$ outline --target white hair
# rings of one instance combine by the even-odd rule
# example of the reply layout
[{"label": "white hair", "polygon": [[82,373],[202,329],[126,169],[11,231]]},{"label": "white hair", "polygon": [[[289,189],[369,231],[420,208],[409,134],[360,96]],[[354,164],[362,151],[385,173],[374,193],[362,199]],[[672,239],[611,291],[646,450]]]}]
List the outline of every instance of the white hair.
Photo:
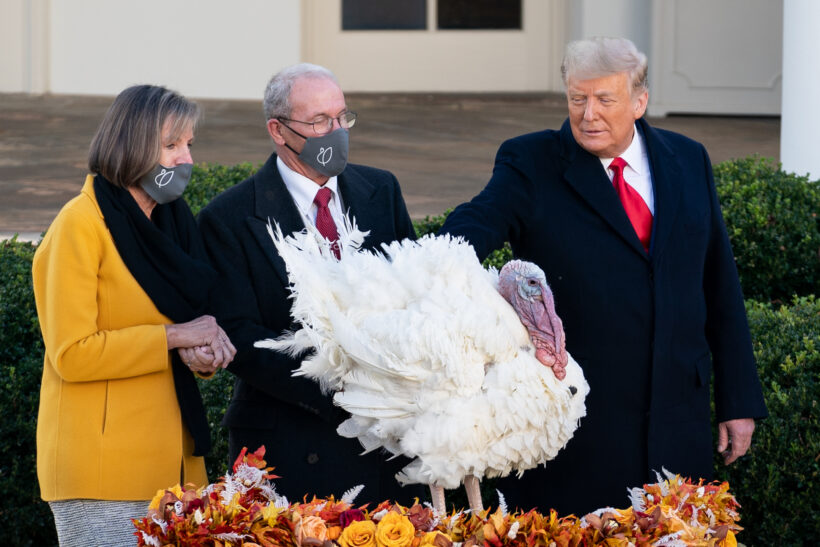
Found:
[{"label": "white hair", "polygon": [[623,72],[628,73],[629,78],[633,92],[640,92],[648,90],[647,71],[647,56],[637,49],[633,42],[625,38],[595,37],[590,39],[574,41],[567,45],[564,58],[561,67],[563,81],[566,86],[570,77],[578,79],[591,79],[608,76]]},{"label": "white hair", "polygon": [[322,78],[331,80],[338,85],[338,81],[333,73],[328,69],[318,65],[307,63],[300,63],[282,69],[272,77],[266,86],[263,103],[264,112],[267,120],[283,117],[288,118],[291,113],[292,106],[290,102],[290,96],[292,88],[296,81],[302,78]]}]

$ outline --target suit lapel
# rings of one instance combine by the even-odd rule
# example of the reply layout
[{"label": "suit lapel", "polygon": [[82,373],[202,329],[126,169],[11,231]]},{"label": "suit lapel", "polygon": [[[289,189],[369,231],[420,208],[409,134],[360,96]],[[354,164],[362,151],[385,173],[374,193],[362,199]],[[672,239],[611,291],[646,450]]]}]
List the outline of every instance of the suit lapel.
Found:
[{"label": "suit lapel", "polygon": [[379,207],[371,206],[372,197],[376,187],[349,165],[338,179],[338,187],[342,197],[346,214],[351,220],[355,219],[358,228],[363,231],[371,230],[375,226],[379,226],[379,217],[385,213]]},{"label": "suit lapel", "polygon": [[623,240],[630,247],[647,260],[648,256],[636,234],[614,188],[608,178],[599,159],[581,148],[575,141],[567,119],[562,127],[561,132],[562,156],[568,164],[563,176],[568,183],[590,206],[598,215],[602,217]]},{"label": "suit lapel", "polygon": [[655,203],[651,252],[653,262],[658,260],[675,225],[680,200],[683,169],[675,153],[665,142],[662,136],[641,118],[637,123],[644,137],[652,175],[652,180]]},{"label": "suit lapel", "polygon": [[248,227],[284,285],[288,286],[289,282],[285,263],[279,255],[267,229],[269,221],[280,226],[282,231],[285,235],[304,229],[304,223],[300,214],[278,171],[276,164],[276,155],[272,154],[266,163],[254,176],[254,192],[255,204],[254,215],[245,219]]}]

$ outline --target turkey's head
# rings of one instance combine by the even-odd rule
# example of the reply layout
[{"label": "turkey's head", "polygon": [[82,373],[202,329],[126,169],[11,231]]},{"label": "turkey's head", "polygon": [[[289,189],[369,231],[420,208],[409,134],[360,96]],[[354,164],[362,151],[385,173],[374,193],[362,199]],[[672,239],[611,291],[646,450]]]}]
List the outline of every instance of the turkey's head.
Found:
[{"label": "turkey's head", "polygon": [[562,323],[555,311],[553,294],[546,282],[545,274],[538,266],[532,263],[518,260],[513,260],[504,265],[499,274],[498,288],[501,295],[512,305],[529,334],[536,349],[536,358],[544,365],[552,368],[557,378],[561,380],[566,376],[567,355],[565,347],[565,337]]}]

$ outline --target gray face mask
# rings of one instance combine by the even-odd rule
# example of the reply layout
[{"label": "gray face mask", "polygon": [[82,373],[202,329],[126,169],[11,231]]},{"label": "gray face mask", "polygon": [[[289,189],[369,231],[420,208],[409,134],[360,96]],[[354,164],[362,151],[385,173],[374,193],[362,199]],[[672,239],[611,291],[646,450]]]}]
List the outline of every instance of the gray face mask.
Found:
[{"label": "gray face mask", "polygon": [[145,190],[147,194],[159,204],[166,204],[179,198],[183,193],[190,179],[192,171],[193,164],[186,163],[171,167],[165,167],[159,164],[140,180],[140,186]]},{"label": "gray face mask", "polygon": [[[346,129],[339,128],[325,135],[317,137],[306,137],[291,129],[295,133],[306,140],[302,151],[297,156],[302,162],[311,167],[324,176],[331,177],[339,175],[346,168],[349,146],[349,135]],[[286,144],[295,154],[297,152]]]}]

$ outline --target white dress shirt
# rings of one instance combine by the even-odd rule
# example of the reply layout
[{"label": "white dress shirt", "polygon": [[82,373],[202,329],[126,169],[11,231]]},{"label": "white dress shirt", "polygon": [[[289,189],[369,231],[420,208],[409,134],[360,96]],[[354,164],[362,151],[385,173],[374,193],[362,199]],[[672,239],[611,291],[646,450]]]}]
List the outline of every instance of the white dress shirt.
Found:
[{"label": "white dress shirt", "polygon": [[331,190],[331,198],[328,205],[332,218],[337,226],[343,226],[343,205],[341,195],[338,189],[337,176],[330,177],[326,183],[322,186],[289,168],[281,159],[277,156],[277,168],[305,223],[315,227],[318,208],[313,201],[318,191],[324,187]]},{"label": "white dress shirt", "polygon": [[[627,164],[623,171],[624,181],[638,192],[654,217],[654,196],[649,163],[643,139],[638,129],[634,126],[633,139],[629,147],[620,156]],[[599,158],[611,182],[614,176],[609,166],[614,158]]]}]

